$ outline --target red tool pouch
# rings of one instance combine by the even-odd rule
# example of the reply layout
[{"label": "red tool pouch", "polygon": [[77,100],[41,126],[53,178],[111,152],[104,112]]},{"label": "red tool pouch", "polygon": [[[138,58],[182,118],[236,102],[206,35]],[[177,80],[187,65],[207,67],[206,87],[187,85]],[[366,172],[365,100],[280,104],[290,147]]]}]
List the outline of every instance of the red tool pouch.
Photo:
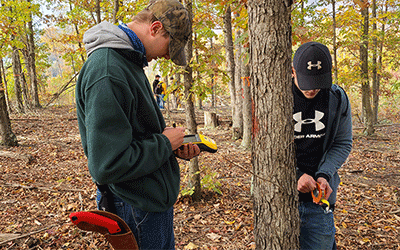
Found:
[{"label": "red tool pouch", "polygon": [[100,233],[106,238],[115,250],[139,250],[137,243],[134,236],[129,227],[120,217],[114,214],[105,211],[95,210],[90,211],[76,212],[69,215],[71,220],[76,226],[82,230],[87,231],[92,231]]}]

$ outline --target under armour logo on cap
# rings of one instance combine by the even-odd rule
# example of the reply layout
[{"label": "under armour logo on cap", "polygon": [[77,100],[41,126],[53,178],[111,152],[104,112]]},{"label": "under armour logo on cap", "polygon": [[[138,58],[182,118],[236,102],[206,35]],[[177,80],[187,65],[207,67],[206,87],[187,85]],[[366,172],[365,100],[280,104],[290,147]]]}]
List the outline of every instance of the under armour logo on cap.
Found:
[{"label": "under armour logo on cap", "polygon": [[309,60],[308,65],[307,69],[309,70],[312,70],[312,67],[317,67],[318,70],[322,68],[321,63],[322,65],[321,61],[317,61],[317,64],[312,64],[312,61],[310,61]]},{"label": "under armour logo on cap", "polygon": [[324,113],[319,111],[315,110],[315,118],[313,119],[308,119],[302,120],[302,112],[299,112],[293,115],[293,119],[297,122],[296,123],[294,126],[295,133],[296,132],[301,132],[302,130],[302,125],[305,124],[310,124],[315,123],[315,131],[318,131],[324,129],[325,127],[324,123],[320,121],[324,116]]},{"label": "under armour logo on cap", "polygon": [[301,90],[305,90],[324,89],[332,87],[332,59],[328,48],[324,45],[320,43],[316,42],[309,42],[300,46],[295,53],[293,60],[293,66],[296,72],[297,81],[298,85]]}]

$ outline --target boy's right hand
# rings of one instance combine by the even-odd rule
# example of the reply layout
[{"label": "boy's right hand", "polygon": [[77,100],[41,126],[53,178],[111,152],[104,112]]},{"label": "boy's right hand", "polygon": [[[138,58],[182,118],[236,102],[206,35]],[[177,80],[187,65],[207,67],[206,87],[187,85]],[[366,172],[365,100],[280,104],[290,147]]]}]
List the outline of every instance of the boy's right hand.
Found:
[{"label": "boy's right hand", "polygon": [[304,173],[299,179],[298,182],[297,190],[301,192],[302,193],[308,193],[314,190],[317,186],[316,182],[313,177],[309,175]]},{"label": "boy's right hand", "polygon": [[184,139],[185,132],[185,128],[183,127],[175,127],[177,128],[170,127],[166,127],[162,134],[164,134],[169,140],[171,144],[172,150],[174,151],[179,148],[182,144]]}]

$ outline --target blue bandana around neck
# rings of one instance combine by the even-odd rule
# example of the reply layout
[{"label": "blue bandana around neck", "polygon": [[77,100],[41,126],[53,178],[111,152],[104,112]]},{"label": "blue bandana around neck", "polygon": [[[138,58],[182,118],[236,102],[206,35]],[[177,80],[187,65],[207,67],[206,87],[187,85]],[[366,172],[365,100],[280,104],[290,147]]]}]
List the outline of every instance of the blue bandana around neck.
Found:
[{"label": "blue bandana around neck", "polygon": [[146,52],[143,44],[134,32],[129,28],[127,26],[125,23],[121,23],[118,27],[126,33],[126,34],[129,38],[132,44],[134,49],[139,52],[143,54],[143,67],[148,66],[148,64],[146,56]]}]

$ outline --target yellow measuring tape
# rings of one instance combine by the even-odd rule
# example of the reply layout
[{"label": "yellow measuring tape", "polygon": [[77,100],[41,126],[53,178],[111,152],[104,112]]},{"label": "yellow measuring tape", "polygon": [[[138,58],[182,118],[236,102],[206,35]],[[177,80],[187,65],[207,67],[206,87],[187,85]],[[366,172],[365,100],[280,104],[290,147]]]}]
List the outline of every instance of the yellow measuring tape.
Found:
[{"label": "yellow measuring tape", "polygon": [[318,203],[321,202],[327,205],[329,210],[330,203],[325,199],[325,193],[323,189],[322,191],[319,183],[315,183],[317,184],[317,188],[312,191],[311,194],[314,202]]}]

